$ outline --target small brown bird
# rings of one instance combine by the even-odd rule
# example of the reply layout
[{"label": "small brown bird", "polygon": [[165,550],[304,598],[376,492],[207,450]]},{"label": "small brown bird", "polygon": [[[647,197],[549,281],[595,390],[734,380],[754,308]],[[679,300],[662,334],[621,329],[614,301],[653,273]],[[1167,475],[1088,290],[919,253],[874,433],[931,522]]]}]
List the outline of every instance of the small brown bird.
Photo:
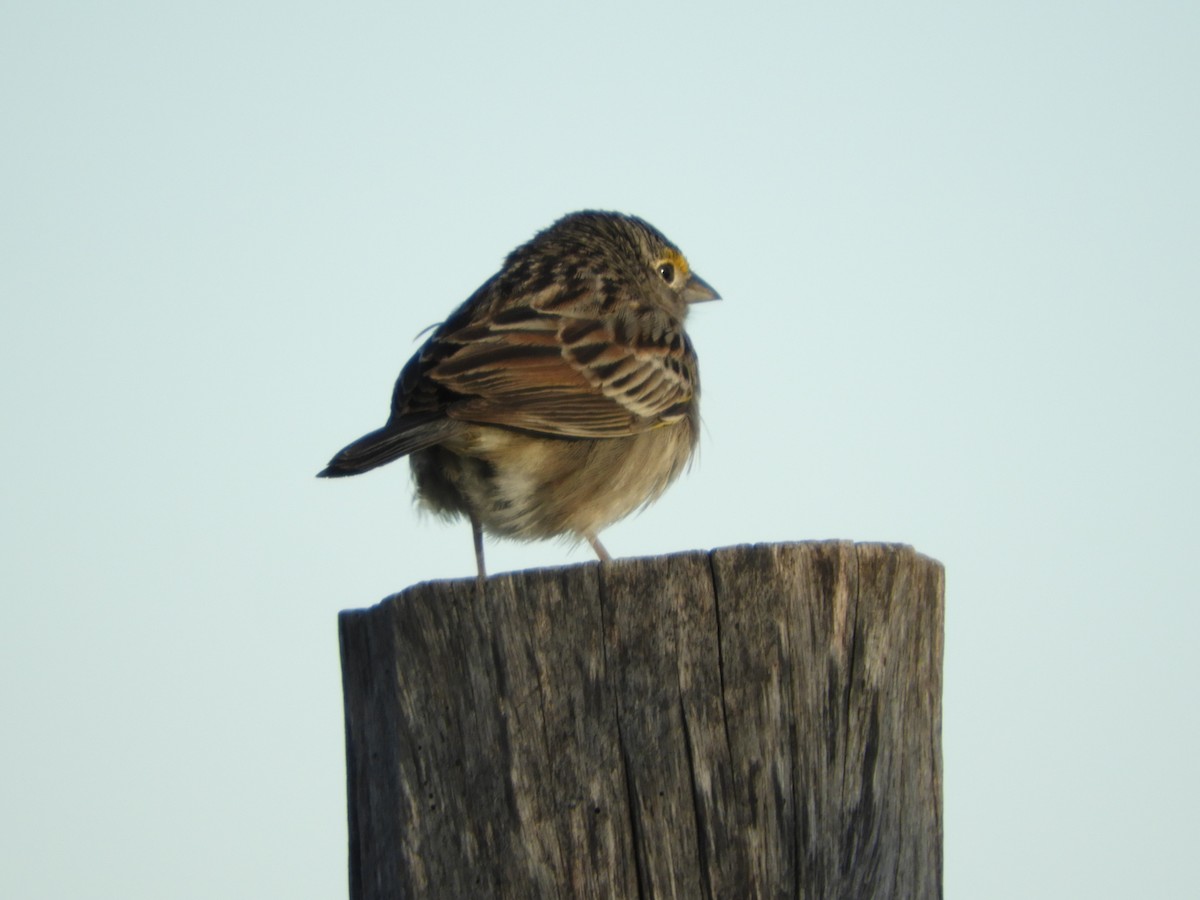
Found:
[{"label": "small brown bird", "polygon": [[663,234],[641,219],[610,212],[583,211],[566,216],[509,254],[502,268],[441,324],[402,370],[395,386],[388,424],[340,450],[320,477],[355,475],[408,455],[421,504],[449,518],[465,515],[472,524],[479,578],[485,578],[482,531],[521,540],[563,536],[586,539],[603,561],[610,558],[597,536],[602,529],[656,499],[685,467],[698,441],[698,359],[683,327],[690,303],[718,299],[718,293],[692,272],[684,256]]}]

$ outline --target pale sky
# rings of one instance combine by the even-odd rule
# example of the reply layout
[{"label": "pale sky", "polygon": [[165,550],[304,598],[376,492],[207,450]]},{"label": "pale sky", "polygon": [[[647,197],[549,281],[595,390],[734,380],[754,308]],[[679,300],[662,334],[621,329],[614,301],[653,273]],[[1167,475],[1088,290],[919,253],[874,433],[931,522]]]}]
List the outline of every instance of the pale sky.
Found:
[{"label": "pale sky", "polygon": [[[42,0],[0,10],[0,377],[5,425],[0,457],[0,896],[7,898],[325,898],[346,896],[346,794],[336,615],[424,580],[472,575],[470,531],[416,514],[405,464],[334,483],[313,477],[336,449],[385,421],[392,383],[422,329],[444,317],[532,233],[568,211],[591,206],[639,214],[663,230],[725,299],[695,310],[688,326],[702,363],[704,432],[699,462],[655,507],[603,534],[613,555],[636,556],[749,542],[841,538],[909,543],[947,566],[944,721],[945,880],[948,898],[1181,897],[1194,892],[1195,809],[1200,806],[1196,557],[1200,528],[1197,330],[1200,325],[1200,7],[1194,3],[441,3],[66,3]],[[585,549],[488,542],[492,571],[587,561]]]}]

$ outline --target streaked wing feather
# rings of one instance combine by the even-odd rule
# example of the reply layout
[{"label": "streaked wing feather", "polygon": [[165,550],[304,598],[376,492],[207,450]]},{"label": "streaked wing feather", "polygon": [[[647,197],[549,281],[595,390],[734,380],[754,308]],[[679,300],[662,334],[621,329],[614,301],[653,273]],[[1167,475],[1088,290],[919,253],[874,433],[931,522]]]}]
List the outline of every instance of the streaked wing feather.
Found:
[{"label": "streaked wing feather", "polygon": [[614,316],[602,318],[575,318],[559,313],[519,306],[441,337],[443,352],[427,374],[438,385],[462,397],[447,405],[446,414],[454,419],[571,437],[616,437],[636,433],[674,421],[686,414],[694,393],[694,355],[679,326],[659,314],[631,324]]}]

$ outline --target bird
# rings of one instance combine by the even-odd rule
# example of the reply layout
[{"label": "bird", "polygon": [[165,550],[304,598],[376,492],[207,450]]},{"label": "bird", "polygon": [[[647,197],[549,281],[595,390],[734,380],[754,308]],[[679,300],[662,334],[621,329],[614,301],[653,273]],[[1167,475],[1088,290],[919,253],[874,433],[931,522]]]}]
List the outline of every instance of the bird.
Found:
[{"label": "bird", "polygon": [[486,579],[483,534],[525,540],[560,538],[589,543],[601,561],[612,560],[599,538],[599,531],[656,500],[688,465],[698,443],[700,382],[697,355],[683,326],[691,304],[720,299],[719,293],[693,271],[680,249],[644,219],[616,212],[585,210],[563,216],[509,253],[500,269],[438,325],[402,369],[395,384],[387,423],[341,449],[317,476],[331,478],[356,475],[408,456],[419,504],[446,519],[467,518],[472,528],[478,581]]}]

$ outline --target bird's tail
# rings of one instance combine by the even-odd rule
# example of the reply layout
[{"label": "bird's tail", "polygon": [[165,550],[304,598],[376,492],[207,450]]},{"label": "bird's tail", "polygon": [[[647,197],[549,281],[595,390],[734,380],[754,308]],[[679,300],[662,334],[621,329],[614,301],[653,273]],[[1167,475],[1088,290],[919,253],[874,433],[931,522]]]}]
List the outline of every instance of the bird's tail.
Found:
[{"label": "bird's tail", "polygon": [[441,442],[461,429],[461,423],[443,418],[428,420],[403,419],[368,434],[351,443],[336,454],[325,469],[318,473],[318,477],[340,477],[360,474],[414,452]]}]

